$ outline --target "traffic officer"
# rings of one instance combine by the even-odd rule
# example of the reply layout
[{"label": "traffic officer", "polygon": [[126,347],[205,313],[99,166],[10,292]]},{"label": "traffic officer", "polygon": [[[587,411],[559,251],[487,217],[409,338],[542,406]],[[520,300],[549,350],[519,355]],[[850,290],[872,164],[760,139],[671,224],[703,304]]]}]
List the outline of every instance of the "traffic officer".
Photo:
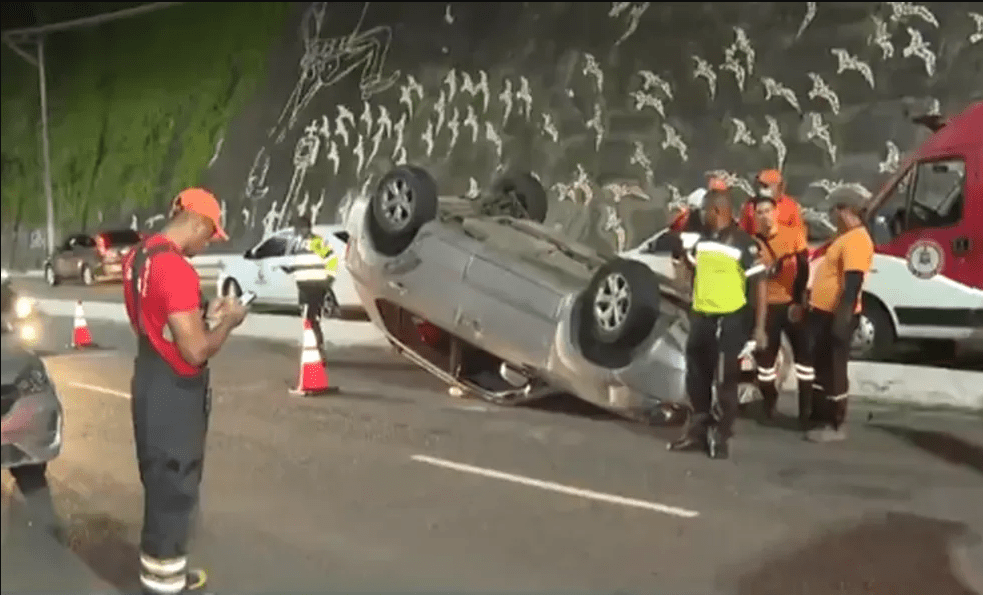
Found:
[{"label": "traffic officer", "polygon": [[785,192],[785,182],[780,172],[775,169],[768,169],[760,172],[756,178],[756,195],[747,201],[742,210],[739,222],[740,227],[749,234],[753,235],[758,232],[755,214],[755,198],[772,198],[775,202],[775,219],[777,224],[788,227],[800,232],[806,237],[806,229],[799,204]]},{"label": "traffic officer", "polygon": [[[728,443],[739,406],[737,389],[740,376],[740,358],[754,347],[754,338],[764,345],[767,339],[764,329],[766,307],[764,265],[759,262],[757,242],[735,224],[730,192],[715,190],[707,194],[705,210],[708,229],[696,242],[690,330],[686,347],[687,369],[686,385],[693,412],[682,437],[668,445],[671,450],[706,449],[712,458],[727,458],[729,454]],[[712,398],[714,382],[717,382],[717,417],[713,415]]]},{"label": "traffic officer", "polygon": [[757,355],[757,383],[763,397],[765,417],[773,417],[777,402],[779,388],[776,384],[778,374],[776,362],[783,332],[789,337],[794,353],[794,367],[798,383],[799,420],[803,428],[807,424],[811,409],[814,372],[811,364],[810,339],[804,324],[805,295],[809,272],[808,253],[805,238],[800,231],[776,223],[776,200],[771,197],[755,197],[756,237],[761,246],[760,255],[767,268],[768,278],[766,288],[768,308],[766,320],[767,345],[762,347]]},{"label": "traffic officer", "polygon": [[[199,277],[187,258],[200,252],[212,241],[228,239],[221,226],[221,208],[213,194],[197,187],[182,191],[173,202],[170,221],[161,232],[145,239],[127,254],[124,264],[124,294],[126,311],[139,340],[131,387],[131,404],[139,471],[144,490],[144,520],[140,542],[140,580],[144,593],[179,593],[203,589],[207,577],[203,571],[188,569],[187,548],[193,516],[198,500],[211,400],[207,363],[246,316],[246,308],[233,298],[215,301],[204,313]],[[218,321],[210,330],[205,319]]]},{"label": "traffic officer", "polygon": [[813,406],[817,427],[807,431],[807,439],[817,442],[839,441],[845,438],[843,426],[846,418],[849,387],[848,368],[852,335],[856,327],[862,307],[861,293],[864,281],[872,266],[874,251],[873,241],[863,223],[862,214],[866,199],[855,191],[844,188],[832,192],[828,200],[833,205],[830,213],[838,228],[838,234],[829,245],[816,270],[809,298],[809,324],[814,346],[814,365],[818,393]]},{"label": "traffic officer", "polygon": [[321,325],[322,314],[327,313],[329,317],[337,315],[338,306],[332,287],[337,274],[339,260],[329,242],[313,232],[310,217],[300,216],[295,219],[295,229],[304,254],[314,256],[311,262],[301,257],[294,265],[293,275],[297,285],[299,305],[310,323],[318,343],[318,349],[324,352],[325,342]]}]

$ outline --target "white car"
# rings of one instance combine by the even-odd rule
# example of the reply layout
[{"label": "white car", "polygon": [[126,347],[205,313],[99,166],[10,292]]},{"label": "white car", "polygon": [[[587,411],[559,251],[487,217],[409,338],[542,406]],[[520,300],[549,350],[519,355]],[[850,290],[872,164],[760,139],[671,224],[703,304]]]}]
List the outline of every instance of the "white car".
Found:
[{"label": "white car", "polygon": [[[295,307],[299,303],[296,282],[290,271],[298,265],[323,266],[322,260],[308,249],[305,242],[301,242],[295,229],[291,227],[280,230],[265,238],[241,255],[221,256],[216,264],[218,271],[216,282],[218,296],[239,295],[245,292],[254,292],[257,297],[255,303],[270,306]],[[363,308],[354,289],[351,277],[344,263],[344,256],[349,235],[342,224],[314,225],[311,230],[330,244],[340,261],[333,289],[339,309],[343,312],[361,312]]]}]

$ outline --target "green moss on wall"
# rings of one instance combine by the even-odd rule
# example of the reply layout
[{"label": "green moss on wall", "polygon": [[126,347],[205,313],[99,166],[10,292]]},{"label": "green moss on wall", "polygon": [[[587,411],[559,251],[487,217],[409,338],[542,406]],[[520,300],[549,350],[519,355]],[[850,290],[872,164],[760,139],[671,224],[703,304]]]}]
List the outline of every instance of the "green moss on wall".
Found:
[{"label": "green moss on wall", "polygon": [[[180,188],[196,183],[208,164],[229,120],[252,95],[263,78],[271,46],[283,32],[291,3],[192,3],[90,29],[56,34],[48,40],[47,53],[52,175],[58,225],[63,231],[95,225],[100,211],[107,222],[117,220],[132,209],[158,209]],[[41,223],[45,217],[40,158],[40,117],[36,69],[5,48],[2,61],[2,210],[5,226],[16,221],[25,224]]]}]

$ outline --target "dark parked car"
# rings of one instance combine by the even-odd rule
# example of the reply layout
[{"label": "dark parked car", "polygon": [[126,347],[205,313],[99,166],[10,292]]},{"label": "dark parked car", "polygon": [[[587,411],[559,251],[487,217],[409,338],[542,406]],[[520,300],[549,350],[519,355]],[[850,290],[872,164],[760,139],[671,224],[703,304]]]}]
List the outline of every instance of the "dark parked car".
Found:
[{"label": "dark parked car", "polygon": [[79,280],[88,286],[100,281],[118,281],[122,279],[122,259],[131,247],[141,241],[142,236],[139,232],[129,229],[100,231],[94,235],[84,234],[74,234],[68,237],[62,246],[58,248],[45,264],[44,273],[46,281],[53,286],[64,280]]}]

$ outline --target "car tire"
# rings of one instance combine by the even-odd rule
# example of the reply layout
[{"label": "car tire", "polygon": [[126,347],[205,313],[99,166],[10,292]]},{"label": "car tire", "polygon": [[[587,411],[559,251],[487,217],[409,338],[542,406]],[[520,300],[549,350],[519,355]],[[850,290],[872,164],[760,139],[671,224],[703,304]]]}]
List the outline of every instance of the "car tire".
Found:
[{"label": "car tire", "polygon": [[60,281],[51,264],[46,264],[44,269],[44,273],[45,279],[49,286],[53,287],[59,285]]},{"label": "car tire", "polygon": [[80,278],[83,284],[87,286],[91,286],[95,284],[95,276],[91,268],[87,265],[83,265],[80,270]]},{"label": "car tire", "polygon": [[865,295],[858,325],[851,340],[851,358],[858,360],[883,360],[893,352],[896,337],[894,326],[890,316],[887,311],[876,299]]},{"label": "car tire", "polygon": [[401,166],[392,170],[383,177],[371,199],[369,218],[369,231],[376,250],[387,256],[396,256],[410,246],[421,226],[436,218],[438,209],[438,195],[436,182],[431,175],[421,168],[413,166]]},{"label": "car tire", "polygon": [[545,221],[548,210],[548,196],[542,184],[531,173],[523,172],[508,175],[500,179],[493,185],[492,192],[495,197],[510,196],[517,202],[520,209],[510,209],[513,216],[530,220],[541,223]]},{"label": "car tire", "polygon": [[230,277],[225,279],[222,284],[221,297],[233,297],[238,298],[242,296],[243,292],[241,287],[235,279]]},{"label": "car tire", "polygon": [[634,349],[649,335],[658,317],[659,309],[660,289],[657,277],[647,266],[639,262],[620,258],[610,261],[598,269],[587,288],[585,303],[590,323],[590,339],[596,343],[614,348]]}]

